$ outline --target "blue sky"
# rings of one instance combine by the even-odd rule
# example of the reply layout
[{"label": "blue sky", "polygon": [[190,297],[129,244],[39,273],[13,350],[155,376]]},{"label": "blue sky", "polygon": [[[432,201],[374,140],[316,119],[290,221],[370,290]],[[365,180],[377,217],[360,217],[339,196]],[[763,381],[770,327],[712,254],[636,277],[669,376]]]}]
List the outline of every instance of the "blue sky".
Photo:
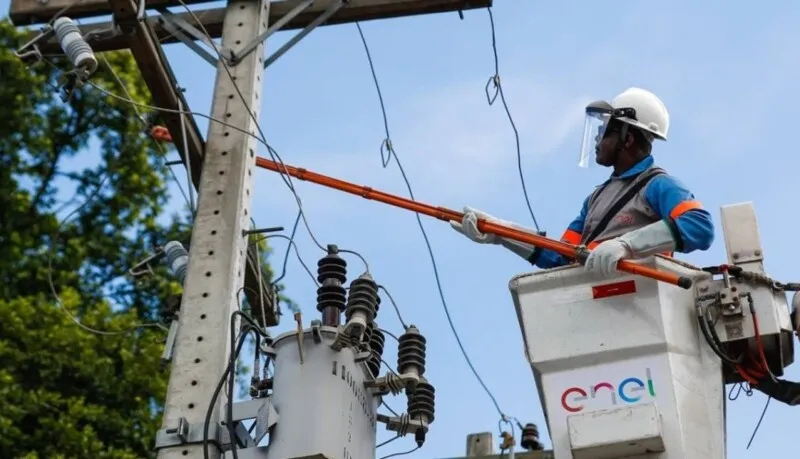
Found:
[{"label": "blue sky", "polygon": [[[494,6],[502,81],[521,139],[524,171],[533,208],[542,228],[558,236],[578,211],[583,198],[610,172],[595,166],[586,170],[577,167],[584,102],[613,96],[631,85],[650,89],[662,98],[671,112],[670,140],[653,149],[657,162],[688,185],[719,222],[719,206],[744,201],[755,202],[768,273],[783,281],[798,281],[792,242],[798,220],[790,207],[800,159],[787,137],[795,128],[798,65],[793,53],[799,40],[800,3],[777,0],[758,8],[744,2],[644,2],[614,7],[605,2],[529,2],[505,0]],[[467,204],[530,227],[531,223],[519,183],[513,133],[499,102],[488,107],[483,86],[494,71],[487,11],[472,10],[461,21],[456,13],[363,23],[386,103],[393,143],[419,200],[458,209]],[[382,169],[379,148],[384,136],[379,104],[355,24],[320,28],[271,66],[264,77],[262,124],[267,137],[286,162],[398,194],[407,193],[395,164]],[[442,309],[425,245],[412,214],[306,183],[295,182],[314,234],[322,242],[361,252],[369,261],[374,278],[391,290],[407,322],[416,324],[428,339],[428,375],[436,388],[437,416],[424,448],[408,458],[462,457],[467,433],[496,430],[498,415],[461,357]],[[476,367],[508,415],[539,424],[547,443],[543,418],[508,289],[508,279],[531,268],[503,248],[474,245],[440,221],[424,219],[454,322]],[[791,450],[793,438],[782,433],[797,413],[773,401],[752,447],[744,450],[767,398],[758,393],[728,403],[728,458],[737,459],[779,456]],[[168,45],[166,50],[193,111],[209,112],[215,70],[182,45]],[[278,176],[263,170],[257,178],[253,212],[259,226],[293,225],[296,204]],[[288,265],[287,292],[311,318],[315,313],[315,286],[292,255]],[[700,266],[726,261],[720,226],[716,241],[709,251],[683,257]],[[296,240],[304,259],[313,265],[322,254],[303,230]],[[400,333],[400,325],[385,302],[377,319],[383,327]],[[380,449],[378,456],[412,448],[410,436]],[[276,239],[274,263],[282,261],[284,242]],[[351,279],[360,273],[359,261],[349,258]],[[786,378],[800,380],[800,365],[790,367]],[[267,46],[273,50],[291,34],[282,33]],[[387,401],[395,408],[404,408],[404,398]],[[205,134],[207,122],[197,119]],[[0,0],[5,12],[9,1]]]}]

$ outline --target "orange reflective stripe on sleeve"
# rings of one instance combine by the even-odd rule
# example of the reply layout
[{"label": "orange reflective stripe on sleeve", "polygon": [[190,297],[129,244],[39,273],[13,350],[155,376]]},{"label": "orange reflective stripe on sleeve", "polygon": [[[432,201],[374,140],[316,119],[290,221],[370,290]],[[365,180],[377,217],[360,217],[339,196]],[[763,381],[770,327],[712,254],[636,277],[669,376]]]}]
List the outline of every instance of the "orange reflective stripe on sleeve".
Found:
[{"label": "orange reflective stripe on sleeve", "polygon": [[695,200],[688,200],[680,203],[673,208],[670,213],[670,218],[675,219],[679,217],[686,212],[692,210],[698,209],[702,209],[702,205],[699,201]]},{"label": "orange reflective stripe on sleeve", "polygon": [[571,244],[576,245],[580,243],[582,235],[578,232],[571,229],[567,229],[563,234],[561,238],[561,241]]}]

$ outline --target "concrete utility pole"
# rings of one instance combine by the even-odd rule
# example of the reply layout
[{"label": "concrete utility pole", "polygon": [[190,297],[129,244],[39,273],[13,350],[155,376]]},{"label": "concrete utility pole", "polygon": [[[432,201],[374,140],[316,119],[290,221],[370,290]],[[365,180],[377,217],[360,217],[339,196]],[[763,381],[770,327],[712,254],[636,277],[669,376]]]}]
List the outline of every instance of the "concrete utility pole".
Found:
[{"label": "concrete utility pole", "polygon": [[[162,430],[157,443],[159,459],[203,457],[203,427],[208,404],[228,361],[230,349],[230,320],[243,286],[257,321],[266,326],[278,324],[274,306],[255,257],[248,256],[248,238],[242,231],[249,228],[256,149],[257,123],[264,69],[317,26],[461,10],[491,6],[493,0],[288,0],[271,4],[269,0],[230,0],[226,8],[172,14],[166,7],[181,6],[176,0],[47,0],[11,0],[10,17],[17,26],[46,23],[57,13],[74,19],[112,14],[115,21],[79,27],[95,52],[130,48],[153,97],[153,105],[169,109],[190,111],[161,48],[161,42],[182,41],[217,69],[211,116],[230,125],[210,122],[205,145],[193,118],[176,113],[162,113],[183,163],[191,168],[191,178],[199,193],[177,333]],[[303,31],[265,60],[264,41],[274,32],[292,28]],[[211,416],[210,429],[212,457],[220,457],[215,440],[221,440],[220,411],[227,402],[222,394]],[[42,53],[61,52],[58,43],[52,39],[37,44]],[[223,43],[218,47],[199,31],[203,29]],[[162,14],[148,18],[140,8],[156,9]],[[183,0],[190,5],[203,1]],[[198,42],[214,50],[204,49]]]},{"label": "concrete utility pole", "polygon": [[[232,127],[210,122],[200,183],[200,195],[191,241],[187,279],[185,285],[175,352],[163,419],[163,428],[177,428],[183,418],[192,426],[203,426],[206,410],[220,376],[227,365],[230,348],[230,315],[239,308],[237,292],[244,283],[242,268],[249,239],[241,232],[249,227],[256,145],[256,138],[246,133],[257,134],[256,123],[262,85],[263,65],[263,44],[258,42],[255,50],[233,66],[219,60],[211,112],[212,119],[223,120]],[[267,29],[269,0],[233,0],[228,3],[222,35],[222,47],[232,49],[251,42]],[[179,444],[158,450],[159,459],[203,456],[202,444]],[[211,418],[211,426],[219,425],[221,403],[215,409]]]}]

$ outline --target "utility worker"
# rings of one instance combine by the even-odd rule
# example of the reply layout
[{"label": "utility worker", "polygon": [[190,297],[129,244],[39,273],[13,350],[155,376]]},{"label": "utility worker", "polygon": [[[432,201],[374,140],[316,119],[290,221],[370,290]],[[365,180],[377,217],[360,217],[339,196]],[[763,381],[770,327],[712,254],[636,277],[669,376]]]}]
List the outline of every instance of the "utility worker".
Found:
[{"label": "utility worker", "polygon": [[[626,258],[639,259],[660,253],[670,255],[674,252],[689,253],[696,250],[708,250],[714,239],[714,229],[711,216],[681,182],[655,165],[651,152],[653,139],[666,141],[669,127],[669,115],[663,102],[649,91],[631,87],[609,102],[599,101],[587,105],[580,165],[586,168],[590,153],[594,150],[596,163],[613,169],[611,176],[584,200],[580,213],[568,226],[560,240],[572,244],[583,245],[592,250],[585,264],[585,269],[608,277],[615,274],[617,261]],[[462,222],[451,222],[453,228],[475,242],[487,244],[500,244],[536,266],[546,269],[569,264],[571,260],[555,252],[539,249],[523,243],[480,232],[476,227],[479,218],[527,231],[533,231],[496,218],[467,206]]]}]

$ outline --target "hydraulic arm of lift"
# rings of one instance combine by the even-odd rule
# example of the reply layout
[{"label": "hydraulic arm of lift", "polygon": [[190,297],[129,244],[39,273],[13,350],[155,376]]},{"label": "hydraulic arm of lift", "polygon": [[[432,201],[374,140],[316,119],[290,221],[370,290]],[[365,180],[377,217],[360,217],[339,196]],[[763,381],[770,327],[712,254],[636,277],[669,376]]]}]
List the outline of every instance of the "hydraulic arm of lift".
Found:
[{"label": "hydraulic arm of lift", "polygon": [[[447,221],[462,221],[463,213],[441,207],[437,207],[377,190],[299,168],[294,167],[259,157],[255,160],[258,167],[292,176],[298,179],[308,181],[373,200]],[[585,246],[577,246],[488,221],[479,218],[478,223],[479,230],[532,245],[539,248],[553,251],[584,264],[590,252]],[[628,260],[621,260],[617,266],[618,270],[688,289],[692,286],[692,278],[664,271],[660,271]]]}]

